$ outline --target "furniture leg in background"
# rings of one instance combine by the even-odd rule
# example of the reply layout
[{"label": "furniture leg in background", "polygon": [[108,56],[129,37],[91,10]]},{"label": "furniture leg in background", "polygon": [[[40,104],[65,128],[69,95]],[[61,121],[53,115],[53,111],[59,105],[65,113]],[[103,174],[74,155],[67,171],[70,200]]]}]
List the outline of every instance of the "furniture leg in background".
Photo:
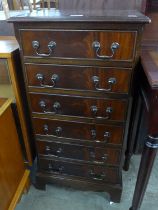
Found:
[{"label": "furniture leg in background", "polygon": [[145,145],[142,156],[141,161],[141,163],[139,169],[137,181],[136,185],[133,199],[132,206],[130,209],[131,210],[138,210],[140,207],[145,193],[150,176],[152,169],[153,165],[156,155],[158,147],[158,137],[156,137],[148,136],[148,140]]},{"label": "furniture leg in background", "polygon": [[133,198],[132,207],[129,209],[132,210],[136,210],[140,209],[144,196],[147,186],[151,173],[153,165],[156,155],[158,147],[158,113],[157,109],[158,105],[158,91],[155,89],[150,89],[151,93],[150,91],[151,98],[149,100],[149,106],[148,119],[149,123],[148,132],[149,133],[145,145],[142,155],[137,180],[134,194]]},{"label": "furniture leg in background", "polygon": [[130,130],[128,135],[128,139],[126,152],[125,155],[125,160],[123,168],[126,172],[127,171],[129,170],[130,162],[132,156],[134,151],[135,140],[137,137],[137,132],[140,121],[140,116],[142,112],[142,103],[141,96],[139,95],[137,95],[137,99],[134,100],[135,104],[133,105],[132,116],[133,120],[131,120]]}]

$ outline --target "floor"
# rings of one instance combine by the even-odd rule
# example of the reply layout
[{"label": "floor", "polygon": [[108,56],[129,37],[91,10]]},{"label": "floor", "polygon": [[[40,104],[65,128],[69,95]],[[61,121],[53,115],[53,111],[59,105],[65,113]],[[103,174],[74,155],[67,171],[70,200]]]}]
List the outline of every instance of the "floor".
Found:
[{"label": "floor", "polygon": [[[124,187],[122,196],[122,200],[120,204],[112,203],[108,202],[108,196],[106,193],[96,192],[87,192],[77,191],[73,189],[67,188],[61,188],[52,185],[48,185],[46,191],[42,191],[35,189],[32,185],[27,195],[23,196],[20,202],[17,206],[15,210],[128,210],[131,204],[136,178],[137,173],[140,160],[140,156],[133,156],[131,163],[130,168],[128,172],[123,172],[123,183]],[[157,179],[158,181],[158,157],[155,162],[154,167],[143,202],[142,207],[141,205],[141,210],[158,210],[158,184]]]}]

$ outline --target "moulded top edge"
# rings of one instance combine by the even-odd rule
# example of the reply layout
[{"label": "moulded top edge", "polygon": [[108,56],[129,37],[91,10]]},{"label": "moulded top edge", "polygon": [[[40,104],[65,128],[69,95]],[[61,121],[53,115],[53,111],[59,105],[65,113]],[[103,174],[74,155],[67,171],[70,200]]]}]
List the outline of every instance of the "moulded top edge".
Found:
[{"label": "moulded top edge", "polygon": [[149,23],[151,22],[150,18],[135,10],[104,10],[106,9],[98,10],[65,10],[49,9],[51,10],[46,9],[42,9],[40,10],[36,10],[32,12],[26,11],[19,11],[12,13],[10,12],[8,15],[8,22],[59,22],[109,22],[113,22],[142,23]]}]

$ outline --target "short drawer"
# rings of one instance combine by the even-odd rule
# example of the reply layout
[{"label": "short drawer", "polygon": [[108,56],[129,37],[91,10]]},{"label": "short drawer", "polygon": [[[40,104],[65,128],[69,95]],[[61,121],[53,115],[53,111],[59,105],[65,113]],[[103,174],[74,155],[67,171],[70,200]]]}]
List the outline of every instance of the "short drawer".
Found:
[{"label": "short drawer", "polygon": [[27,76],[28,86],[31,86],[40,88],[61,89],[65,89],[85,91],[109,92],[124,93],[128,93],[129,89],[131,72],[130,69],[112,68],[106,68],[86,67],[68,66],[42,65],[38,65],[29,64],[25,65]]},{"label": "short drawer", "polygon": [[80,161],[87,161],[96,164],[102,164],[115,165],[119,165],[120,161],[121,151],[120,149],[113,148],[97,147],[93,147],[73,144],[67,143],[52,142],[46,141],[37,140],[36,142],[38,154],[46,156],[69,159],[72,159]]},{"label": "short drawer", "polygon": [[103,31],[95,30],[94,31],[88,30],[51,30],[39,29],[25,30],[21,29],[20,32],[22,47],[24,56],[52,57],[66,58],[89,59],[97,59],[106,60],[110,59],[117,60],[133,60],[134,56],[136,38],[137,32],[133,31],[115,31],[107,30]]},{"label": "short drawer", "polygon": [[109,99],[102,99],[100,98],[98,99],[90,97],[83,97],[74,96],[58,95],[53,95],[40,94],[30,93],[32,112],[48,114],[53,115],[66,115],[70,116],[83,117],[99,119],[111,120],[120,121],[124,121],[126,117],[127,105],[127,100]]},{"label": "short drawer", "polygon": [[70,140],[77,142],[85,143],[86,142],[101,143],[109,145],[122,145],[124,131],[124,127],[122,126],[111,125],[101,124],[93,124],[77,122],[53,120],[37,118],[33,118],[33,122],[34,132],[37,135],[41,135],[46,138],[46,137],[59,140],[61,141]]},{"label": "short drawer", "polygon": [[39,161],[40,170],[45,172],[50,173],[62,175],[67,175],[79,177],[88,179],[96,181],[102,181],[106,182],[115,183],[119,182],[119,175],[118,171],[119,171],[117,167],[110,167],[96,166],[88,164],[79,164],[75,162],[76,163],[71,163],[64,161],[58,161],[44,158],[40,158]]}]

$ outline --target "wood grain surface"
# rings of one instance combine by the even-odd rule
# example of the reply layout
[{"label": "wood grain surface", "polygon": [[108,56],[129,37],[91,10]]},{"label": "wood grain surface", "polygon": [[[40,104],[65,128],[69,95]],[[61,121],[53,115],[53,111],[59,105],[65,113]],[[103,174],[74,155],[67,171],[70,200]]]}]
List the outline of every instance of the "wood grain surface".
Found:
[{"label": "wood grain surface", "polygon": [[[13,114],[11,108],[11,100],[9,101],[1,99],[0,100],[0,105],[1,103],[0,112],[0,130],[1,134],[0,149],[1,147],[0,154],[0,183],[1,181],[0,188],[0,209],[7,210],[10,204],[19,184],[22,178],[25,171],[24,163],[20,145],[14,120]],[[8,131],[9,128],[9,133]]]}]

